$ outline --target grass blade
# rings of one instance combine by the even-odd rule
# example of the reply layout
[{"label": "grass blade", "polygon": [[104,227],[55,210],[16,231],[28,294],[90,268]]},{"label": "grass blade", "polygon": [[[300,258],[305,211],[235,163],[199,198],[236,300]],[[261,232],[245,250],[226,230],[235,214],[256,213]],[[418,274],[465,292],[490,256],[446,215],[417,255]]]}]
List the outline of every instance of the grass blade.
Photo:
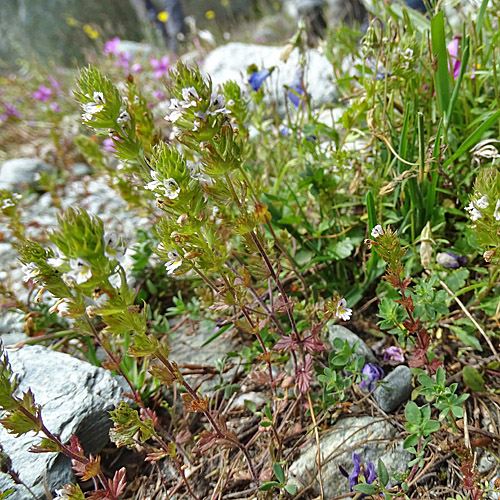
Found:
[{"label": "grass blade", "polygon": [[444,16],[443,11],[441,11],[433,17],[431,21],[431,35],[432,49],[433,53],[437,58],[436,87],[439,107],[442,115],[444,115],[448,109],[450,98],[450,78],[448,68],[448,55],[446,46],[445,33]]},{"label": "grass blade", "polygon": [[479,36],[482,26],[484,17],[488,3],[489,0],[483,0],[482,2],[476,18],[476,31]]}]

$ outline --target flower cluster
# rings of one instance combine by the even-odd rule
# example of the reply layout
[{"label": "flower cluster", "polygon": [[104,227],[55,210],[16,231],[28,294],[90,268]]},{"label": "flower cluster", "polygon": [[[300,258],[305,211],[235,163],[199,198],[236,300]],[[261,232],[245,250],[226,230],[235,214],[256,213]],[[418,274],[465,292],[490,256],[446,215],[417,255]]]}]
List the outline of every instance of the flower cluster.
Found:
[{"label": "flower cluster", "polygon": [[[227,116],[230,112],[225,106],[225,97],[219,93],[211,95],[208,105],[203,106],[203,101],[198,92],[194,87],[182,88],[182,100],[173,98],[170,101],[169,109],[170,111],[165,117],[166,120],[173,124],[177,122],[184,117],[186,109],[195,108],[194,115],[194,119],[192,122],[192,130],[195,132],[199,130],[209,121],[208,117],[219,114]],[[178,135],[180,129],[174,129],[173,136]]]},{"label": "flower cluster", "polygon": [[[476,221],[484,216],[484,212],[490,205],[489,199],[487,195],[480,195],[476,199],[472,200],[469,204],[465,209],[469,214],[471,220]],[[494,211],[493,216],[496,221],[500,221],[500,198],[496,202]]]}]

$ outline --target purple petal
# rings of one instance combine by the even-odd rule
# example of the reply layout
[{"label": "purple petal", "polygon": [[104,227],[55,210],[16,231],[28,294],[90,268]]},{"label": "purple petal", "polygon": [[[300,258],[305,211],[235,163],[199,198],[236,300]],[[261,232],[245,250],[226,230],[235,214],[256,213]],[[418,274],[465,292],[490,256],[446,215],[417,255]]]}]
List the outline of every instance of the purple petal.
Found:
[{"label": "purple petal", "polygon": [[366,482],[371,485],[377,476],[377,475],[375,471],[374,464],[370,461],[368,461],[366,465],[365,472],[364,476],[365,474]]}]

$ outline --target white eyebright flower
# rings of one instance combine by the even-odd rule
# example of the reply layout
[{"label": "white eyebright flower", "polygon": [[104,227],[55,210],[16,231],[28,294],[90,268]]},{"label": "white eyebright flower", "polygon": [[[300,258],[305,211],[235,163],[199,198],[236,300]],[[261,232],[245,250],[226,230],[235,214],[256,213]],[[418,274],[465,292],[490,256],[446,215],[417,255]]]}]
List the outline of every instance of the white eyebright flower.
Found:
[{"label": "white eyebright flower", "polygon": [[2,210],[10,207],[14,207],[15,205],[13,201],[9,198],[5,198],[3,203],[1,207],[0,208]]},{"label": "white eyebright flower", "polygon": [[21,265],[23,269],[24,275],[23,280],[24,282],[28,282],[29,280],[34,278],[39,275],[40,271],[40,269],[36,263],[34,262],[30,262],[30,263]]},{"label": "white eyebright flower", "polygon": [[488,197],[489,196],[485,195],[476,201],[476,206],[480,209],[485,209],[489,206],[489,202]]},{"label": "white eyebright flower", "polygon": [[93,99],[95,100],[82,105],[83,109],[86,114],[92,115],[99,112],[103,109],[106,102],[102,92],[93,92]]},{"label": "white eyebright flower", "polygon": [[482,213],[476,208],[472,208],[470,211],[470,217],[472,221],[475,221],[481,218],[482,218]]},{"label": "white eyebright flower", "polygon": [[376,239],[379,236],[383,235],[384,231],[381,225],[379,224],[373,228],[371,232],[371,236]]},{"label": "white eyebright flower", "polygon": [[104,252],[105,256],[111,259],[121,260],[124,256],[125,252],[124,248],[121,242],[116,233],[112,232],[104,234]]},{"label": "white eyebright flower", "polygon": [[167,274],[174,274],[175,269],[176,269],[182,265],[182,259],[175,249],[174,251],[169,251],[168,254],[168,259],[172,259],[165,264],[165,265],[167,272]]},{"label": "white eyebright flower", "polygon": [[498,221],[500,221],[500,199],[498,199],[496,204],[494,214],[494,218]]},{"label": "white eyebright flower", "polygon": [[86,260],[81,258],[75,259],[70,259],[69,263],[71,270],[68,274],[70,277],[74,278],[77,284],[81,284],[86,282],[92,275],[92,271],[90,265]]},{"label": "white eyebright flower", "polygon": [[349,320],[352,314],[352,309],[347,308],[346,305],[347,305],[346,300],[343,298],[338,301],[336,315],[336,317],[345,321]]}]

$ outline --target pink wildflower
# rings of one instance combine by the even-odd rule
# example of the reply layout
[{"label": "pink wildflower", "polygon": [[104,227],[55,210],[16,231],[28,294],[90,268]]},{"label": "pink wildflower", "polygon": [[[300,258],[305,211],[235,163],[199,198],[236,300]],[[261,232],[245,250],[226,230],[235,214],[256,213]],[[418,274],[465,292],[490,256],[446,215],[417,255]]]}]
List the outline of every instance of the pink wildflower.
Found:
[{"label": "pink wildflower", "polygon": [[141,65],[142,64],[136,63],[132,65],[131,70],[132,73],[137,74],[141,73],[143,70],[143,66]]},{"label": "pink wildflower", "polygon": [[156,59],[152,58],[150,59],[150,63],[153,68],[154,72],[154,78],[159,79],[168,75],[169,66],[170,60],[169,56],[165,56],[160,59]]},{"label": "pink wildflower", "polygon": [[[451,65],[449,61],[449,73],[453,72],[453,77],[455,81],[460,73],[461,65],[461,61],[459,58],[459,43],[460,39],[456,36],[447,46],[447,50],[450,57]],[[472,70],[471,79],[475,78],[474,70]]]},{"label": "pink wildflower", "polygon": [[118,37],[114,37],[106,42],[104,48],[103,53],[106,54],[112,54],[116,56],[118,56],[120,52],[119,50],[120,38]]},{"label": "pink wildflower", "polygon": [[51,89],[47,87],[42,84],[40,84],[38,88],[32,95],[33,99],[43,102],[48,102],[52,96],[52,89]]},{"label": "pink wildflower", "polygon": [[118,56],[114,64],[117,67],[121,67],[128,68],[130,64],[131,54],[128,52],[120,52],[116,55]]},{"label": "pink wildflower", "polygon": [[165,95],[162,91],[158,90],[154,90],[153,93],[153,97],[158,100],[163,100],[165,99]]},{"label": "pink wildflower", "polygon": [[49,107],[53,112],[58,113],[62,110],[57,102],[51,102],[49,105]]}]

